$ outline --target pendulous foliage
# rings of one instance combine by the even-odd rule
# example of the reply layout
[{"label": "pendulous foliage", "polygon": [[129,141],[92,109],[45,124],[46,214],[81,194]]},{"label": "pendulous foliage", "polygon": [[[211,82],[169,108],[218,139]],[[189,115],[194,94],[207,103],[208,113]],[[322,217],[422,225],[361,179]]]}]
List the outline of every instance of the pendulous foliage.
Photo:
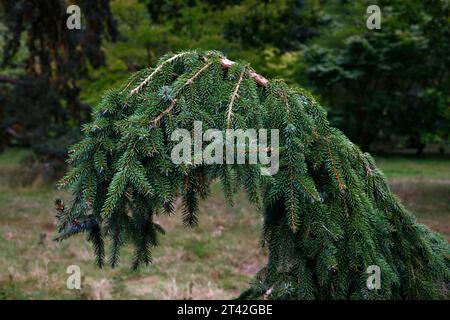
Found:
[{"label": "pendulous foliage", "polygon": [[[225,58],[219,51],[197,52],[193,51],[163,56],[157,67],[137,72],[123,88],[107,93],[93,115],[93,121],[83,127],[85,138],[70,149],[70,162],[73,168],[60,183],[73,191],[73,202],[66,208],[62,202],[57,203],[60,239],[85,231],[93,243],[99,266],[103,265],[105,252],[104,238],[108,239],[110,253],[108,261],[111,266],[117,266],[121,246],[127,243],[135,245],[134,267],[151,262],[151,249],[158,244],[158,236],[164,232],[153,220],[155,215],[173,213],[176,199],[181,198],[183,221],[191,227],[198,222],[198,202],[209,195],[209,184],[215,180],[219,180],[229,201],[237,190],[244,189],[264,217],[263,244],[269,248],[268,263],[256,276],[250,288],[242,293],[241,298],[298,299],[412,299],[441,298],[447,295],[449,276],[449,245],[442,237],[418,223],[391,192],[383,175],[370,155],[362,152],[338,130],[330,126],[325,112],[307,92],[287,86],[282,80],[261,81],[246,62],[224,65]],[[280,129],[280,171],[272,176],[261,176],[258,164],[175,165],[171,160],[171,151],[175,143],[170,138],[173,131],[178,128],[193,130],[193,120],[203,121],[203,129],[254,128]],[[368,290],[366,283],[367,277],[366,268],[375,264],[381,268],[381,290]]]}]

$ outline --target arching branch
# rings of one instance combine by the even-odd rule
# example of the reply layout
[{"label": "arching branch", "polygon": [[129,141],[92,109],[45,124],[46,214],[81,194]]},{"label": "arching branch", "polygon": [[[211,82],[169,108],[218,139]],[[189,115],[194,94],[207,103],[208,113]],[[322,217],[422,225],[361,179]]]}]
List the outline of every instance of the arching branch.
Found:
[{"label": "arching branch", "polygon": [[[136,87],[130,91],[129,97],[141,91],[147,84],[156,74],[160,72],[163,67],[169,64],[178,58],[185,55],[190,52],[184,52],[175,55],[161,63],[149,76]],[[259,85],[263,87],[267,85],[268,81],[266,78],[258,74],[254,71],[250,69],[249,76]],[[224,69],[230,68],[235,62],[230,60],[225,57],[221,57],[221,64]],[[207,59],[205,57],[205,62]]]}]

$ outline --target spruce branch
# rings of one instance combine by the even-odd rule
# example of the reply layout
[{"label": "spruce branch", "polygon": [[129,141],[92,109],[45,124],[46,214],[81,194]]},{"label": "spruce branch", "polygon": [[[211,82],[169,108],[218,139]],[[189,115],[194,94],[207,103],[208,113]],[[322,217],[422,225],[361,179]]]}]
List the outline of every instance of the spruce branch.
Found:
[{"label": "spruce branch", "polygon": [[312,193],[305,185],[301,180],[298,181],[299,183],[305,191],[311,198],[312,200],[316,201],[320,201],[315,194]]},{"label": "spruce branch", "polygon": [[[215,180],[220,181],[227,200],[232,204],[234,194],[244,189],[258,210],[260,200],[264,220],[262,241],[269,251],[268,263],[257,275],[253,284],[240,296],[250,299],[431,299],[446,297],[450,275],[450,247],[445,239],[414,221],[412,216],[391,192],[384,176],[370,155],[364,154],[339,131],[330,126],[324,109],[306,91],[290,88],[281,80],[270,81],[258,75],[245,63],[231,61],[216,51],[203,53],[187,52],[161,59],[159,65],[124,98],[122,91],[111,91],[106,94],[92,122],[83,128],[85,138],[73,148],[70,158],[72,169],[61,182],[73,191],[73,201],[66,207],[61,200],[56,202],[59,240],[85,231],[101,266],[105,253],[103,241],[111,241],[108,261],[113,266],[117,265],[121,247],[131,243],[135,248],[133,267],[151,262],[151,251],[158,243],[157,235],[162,231],[153,221],[153,215],[163,211],[171,214],[178,196],[182,201],[182,219],[185,224],[192,226],[198,222],[198,202],[210,195],[209,186]],[[217,164],[175,164],[170,157],[173,144],[170,140],[172,133],[180,127],[192,133],[194,120],[204,121],[205,127],[225,130],[233,125],[236,129],[259,128],[272,128],[283,134],[276,151],[269,147],[256,150],[249,148],[245,153],[280,151],[279,172],[273,177],[260,176],[260,166]],[[369,291],[366,286],[367,265],[378,265],[382,270],[382,290]],[[145,71],[134,75],[125,90],[143,76]],[[173,115],[163,126],[148,128],[163,121],[167,115]],[[234,77],[225,76],[233,65]],[[126,100],[129,96],[138,93],[138,98]],[[335,189],[347,191],[336,195]]]}]

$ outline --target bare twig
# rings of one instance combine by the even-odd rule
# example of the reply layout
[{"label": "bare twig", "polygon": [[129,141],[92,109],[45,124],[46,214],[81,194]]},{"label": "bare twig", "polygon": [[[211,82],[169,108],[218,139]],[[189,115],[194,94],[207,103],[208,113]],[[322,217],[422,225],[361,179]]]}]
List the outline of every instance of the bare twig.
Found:
[{"label": "bare twig", "polygon": [[230,124],[232,112],[232,110],[236,97],[237,99],[239,89],[244,75],[246,71],[246,66],[242,71],[240,75],[239,79],[233,92],[231,96],[230,102],[228,107],[227,116],[227,128],[230,128]]},{"label": "bare twig", "polygon": [[189,79],[187,80],[185,85],[191,85],[198,76],[212,64],[212,62],[209,62],[209,63],[205,65]]},{"label": "bare twig", "polygon": [[[260,75],[255,72],[256,71],[251,70],[249,73],[250,77],[254,79],[255,82],[259,85],[263,87],[267,85],[268,81],[267,79]],[[223,57],[221,60],[221,64],[224,69],[227,69],[231,67],[235,62],[228,59],[229,58]]]},{"label": "bare twig", "polygon": [[153,125],[157,124],[161,119],[163,117],[167,114],[170,113],[175,106],[177,102],[177,99],[173,99],[171,103],[167,109],[166,109],[157,116],[157,117],[150,121],[150,124]]},{"label": "bare twig", "polygon": [[130,92],[129,96],[131,96],[142,90],[143,86],[144,88],[148,82],[153,78],[155,74],[159,73],[162,68],[166,65],[169,64],[176,59],[184,55],[188,54],[188,52],[184,52],[173,56],[162,63],[142,82],[135,88]]}]

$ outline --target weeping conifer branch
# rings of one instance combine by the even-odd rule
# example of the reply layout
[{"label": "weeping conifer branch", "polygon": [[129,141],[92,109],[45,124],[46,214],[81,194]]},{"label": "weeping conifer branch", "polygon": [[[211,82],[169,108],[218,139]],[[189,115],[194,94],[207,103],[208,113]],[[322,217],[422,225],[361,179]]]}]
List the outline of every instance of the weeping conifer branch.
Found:
[{"label": "weeping conifer branch", "polygon": [[[71,205],[57,204],[58,241],[83,232],[93,244],[98,264],[102,266],[105,255],[105,242],[110,242],[108,260],[111,266],[117,266],[121,247],[131,243],[135,248],[133,267],[151,262],[151,254],[164,230],[152,220],[157,214],[175,212],[174,203],[179,196],[182,201],[182,220],[188,226],[199,224],[199,201],[209,196],[209,185],[217,179],[222,185],[227,199],[232,204],[234,194],[240,189],[248,190],[250,201],[259,202],[261,198],[264,221],[263,243],[270,249],[268,263],[257,275],[253,284],[242,296],[246,298],[287,299],[424,299],[445,297],[450,277],[450,249],[446,240],[417,223],[391,192],[383,175],[369,154],[362,153],[342,133],[330,127],[324,109],[306,92],[290,88],[280,80],[270,81],[259,75],[244,63],[230,61],[217,51],[204,52],[182,52],[163,59],[152,71],[144,71],[131,78],[124,90],[107,92],[91,123],[84,126],[85,138],[72,148],[69,161],[73,167],[60,184],[72,190],[74,196]],[[259,165],[195,164],[175,164],[170,158],[173,145],[171,134],[180,127],[192,133],[194,119],[209,125],[219,125],[221,131],[232,127],[278,129],[281,136],[279,150],[267,146],[267,152],[280,151],[279,172],[270,178],[261,178]],[[382,290],[369,291],[365,285],[367,265],[378,265],[382,270]],[[232,66],[238,77],[230,77],[228,71]]]}]

